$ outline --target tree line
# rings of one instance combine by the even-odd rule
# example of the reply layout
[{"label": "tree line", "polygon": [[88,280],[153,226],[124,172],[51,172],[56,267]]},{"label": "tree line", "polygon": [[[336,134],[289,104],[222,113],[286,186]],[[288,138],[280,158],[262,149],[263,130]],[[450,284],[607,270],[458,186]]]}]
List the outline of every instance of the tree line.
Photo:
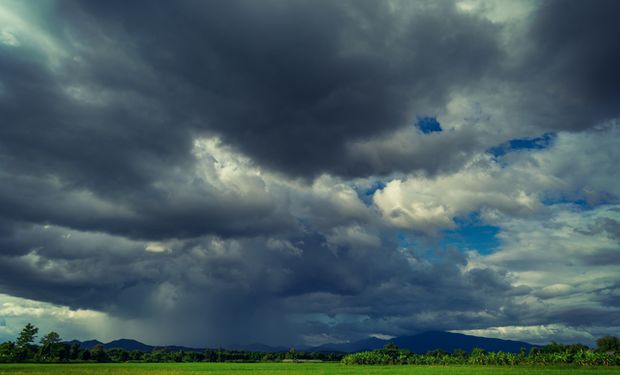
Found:
[{"label": "tree line", "polygon": [[617,337],[607,336],[600,338],[595,349],[579,344],[564,345],[554,342],[543,347],[533,347],[528,351],[524,348],[519,353],[489,352],[477,348],[468,353],[462,350],[456,350],[452,353],[436,350],[423,354],[418,354],[399,348],[393,343],[387,344],[384,348],[370,351],[347,354],[335,352],[307,352],[291,350],[284,352],[260,352],[219,349],[207,349],[201,352],[191,351],[172,351],[165,348],[156,348],[152,351],[128,350],[117,348],[106,349],[100,344],[91,349],[82,348],[79,343],[71,343],[63,342],[59,334],[52,331],[45,335],[36,343],[38,328],[28,322],[14,342],[10,341],[0,344],[0,363],[31,362],[211,362],[267,362],[290,361],[340,361],[345,364],[374,365],[406,364],[419,365],[558,365],[569,364],[583,366],[620,366],[620,342]]},{"label": "tree line", "polygon": [[152,351],[130,350],[119,348],[106,349],[100,343],[91,349],[82,348],[79,343],[71,343],[63,342],[59,334],[55,332],[51,332],[43,336],[37,345],[38,328],[29,323],[22,330],[15,341],[10,341],[0,344],[0,363],[39,362],[45,363],[68,362],[216,362],[266,362],[289,361],[340,361],[345,353],[329,352],[307,352],[291,350],[284,352],[260,352],[220,349],[207,349],[201,352],[191,351],[172,351],[166,348],[156,348]]},{"label": "tree line", "polygon": [[383,349],[349,354],[343,357],[342,363],[350,365],[440,365],[485,365],[506,366],[529,365],[566,365],[589,366],[620,366],[620,343],[617,337],[607,336],[597,340],[597,348],[593,349],[581,344],[565,345],[553,342],[543,347],[534,347],[527,351],[524,347],[519,353],[499,352],[488,352],[479,348],[475,348],[469,353],[462,350],[456,350],[452,353],[448,353],[441,350],[436,350],[423,354],[417,354],[405,349],[401,349],[391,343],[386,345]]}]

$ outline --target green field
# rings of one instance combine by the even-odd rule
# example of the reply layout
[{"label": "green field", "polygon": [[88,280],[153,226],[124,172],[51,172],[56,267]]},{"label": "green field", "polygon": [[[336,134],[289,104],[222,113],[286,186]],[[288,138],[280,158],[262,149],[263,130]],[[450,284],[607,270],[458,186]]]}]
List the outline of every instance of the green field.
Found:
[{"label": "green field", "polygon": [[243,363],[236,364],[228,363],[124,363],[120,364],[0,364],[0,374],[27,374],[31,375],[42,374],[74,375],[89,374],[138,374],[161,375],[165,374],[202,375],[210,374],[221,375],[278,374],[282,375],[323,374],[347,375],[360,374],[427,374],[431,375],[482,374],[526,374],[531,375],[592,374],[620,374],[620,367],[588,367],[584,368],[566,367],[504,367],[482,366],[375,366],[349,366],[336,363],[257,363],[253,364]]}]

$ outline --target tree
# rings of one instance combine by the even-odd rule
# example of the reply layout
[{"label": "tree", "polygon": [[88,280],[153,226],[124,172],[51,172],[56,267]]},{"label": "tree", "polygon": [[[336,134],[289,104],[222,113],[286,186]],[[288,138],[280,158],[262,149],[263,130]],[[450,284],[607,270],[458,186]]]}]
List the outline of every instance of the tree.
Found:
[{"label": "tree", "polygon": [[286,359],[295,360],[297,359],[297,354],[295,348],[292,347],[286,354]]},{"label": "tree", "polygon": [[27,348],[32,345],[38,332],[38,328],[30,323],[28,323],[22,330],[19,335],[16,341],[16,346],[21,349]]},{"label": "tree", "polygon": [[39,355],[41,360],[50,361],[58,361],[65,360],[69,359],[69,355],[70,353],[68,345],[63,344],[59,334],[53,331],[42,337],[40,341],[41,345],[39,349]]},{"label": "tree", "polygon": [[385,345],[381,351],[392,359],[394,359],[398,357],[399,353],[399,347],[395,344],[391,342],[390,342]]},{"label": "tree", "polygon": [[142,351],[138,350],[134,350],[129,353],[129,360],[138,361],[140,361],[144,359],[144,354]]},{"label": "tree", "polygon": [[91,354],[90,350],[86,349],[85,350],[81,352],[81,360],[86,361],[91,360]]},{"label": "tree", "polygon": [[97,344],[90,352],[90,358],[98,362],[108,362],[109,358],[107,353],[101,344]]},{"label": "tree", "polygon": [[620,352],[620,341],[617,337],[613,336],[605,336],[600,338],[596,342],[597,346],[597,350],[601,352]]},{"label": "tree", "polygon": [[55,344],[61,343],[61,339],[59,334],[53,331],[42,337],[40,341],[43,346],[51,346]]},{"label": "tree", "polygon": [[125,362],[129,360],[129,354],[125,349],[119,348],[112,348],[107,351],[109,357],[111,361],[116,362]]},{"label": "tree", "polygon": [[69,355],[69,359],[74,360],[78,359],[80,355],[80,345],[76,342],[75,342],[71,345]]},{"label": "tree", "polygon": [[0,363],[12,362],[16,360],[16,350],[15,345],[13,342],[9,341],[4,343],[0,344]]},{"label": "tree", "polygon": [[29,323],[22,329],[16,340],[15,347],[16,347],[15,354],[15,360],[19,362],[27,360],[33,358],[36,350],[36,345],[33,344],[36,336],[38,332],[38,328]]}]

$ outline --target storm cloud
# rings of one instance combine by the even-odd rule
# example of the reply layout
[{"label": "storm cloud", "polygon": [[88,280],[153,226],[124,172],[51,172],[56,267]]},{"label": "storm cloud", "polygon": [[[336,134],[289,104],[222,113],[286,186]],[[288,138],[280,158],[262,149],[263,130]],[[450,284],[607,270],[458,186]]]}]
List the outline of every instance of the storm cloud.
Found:
[{"label": "storm cloud", "polygon": [[[492,1],[243,1],[165,2],[0,1],[0,291],[9,307],[0,310],[0,337],[12,337],[24,319],[37,314],[50,327],[57,320],[67,334],[88,338],[126,332],[155,344],[221,345],[256,342],[285,345],[348,341],[375,334],[398,335],[433,329],[457,330],[520,338],[593,341],[597,334],[620,332],[617,288],[619,200],[618,152],[620,99],[618,5],[615,1],[564,1],[504,3]],[[90,319],[98,328],[82,328]],[[432,132],[418,122],[432,122]]]}]

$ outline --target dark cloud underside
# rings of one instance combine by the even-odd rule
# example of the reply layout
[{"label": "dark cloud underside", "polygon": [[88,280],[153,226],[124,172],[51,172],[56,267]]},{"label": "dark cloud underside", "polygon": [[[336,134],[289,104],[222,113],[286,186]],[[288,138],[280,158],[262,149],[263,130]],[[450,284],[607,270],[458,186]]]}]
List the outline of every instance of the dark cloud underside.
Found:
[{"label": "dark cloud underside", "polygon": [[[620,99],[620,30],[618,1],[546,1],[515,21],[497,21],[512,8],[490,4],[468,11],[467,4],[444,1],[233,1],[72,1],[22,2],[0,1],[0,293],[84,309],[95,309],[143,328],[144,337],[181,344],[214,345],[245,341],[289,344],[318,335],[340,340],[362,338],[374,333],[404,334],[427,329],[485,329],[491,327],[550,324],[617,326],[617,277],[610,276],[609,266],[618,263],[617,173]],[[480,219],[480,227],[495,228],[497,248],[485,255],[474,248],[454,249],[442,242],[442,233],[459,233],[459,226],[472,216]]]}]

